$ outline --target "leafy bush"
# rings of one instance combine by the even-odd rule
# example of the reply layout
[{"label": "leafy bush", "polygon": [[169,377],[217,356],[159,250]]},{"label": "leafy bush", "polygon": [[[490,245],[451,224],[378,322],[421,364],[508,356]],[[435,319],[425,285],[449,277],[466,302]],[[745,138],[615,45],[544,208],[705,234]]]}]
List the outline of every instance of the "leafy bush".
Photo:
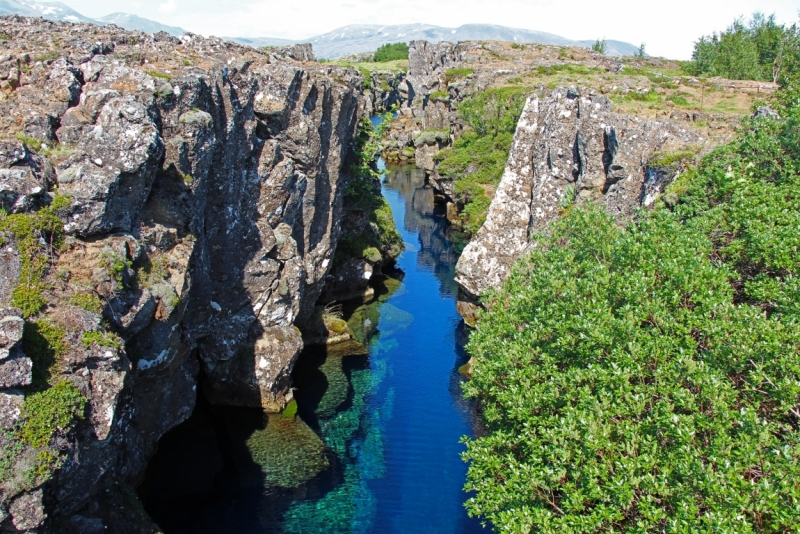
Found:
[{"label": "leafy bush", "polygon": [[518,263],[500,291],[487,297],[489,305],[467,347],[478,362],[465,393],[481,399],[487,435],[467,442],[466,460],[471,460],[467,488],[477,493],[466,505],[471,515],[482,515],[503,532],[790,532],[800,523],[800,327],[800,233],[800,98],[784,96],[783,120],[760,118],[746,122],[739,139],[713,152],[668,191],[680,191],[673,210],[662,208],[642,214],[637,223],[621,229],[600,207],[572,208],[541,237],[533,254]]},{"label": "leafy bush", "polygon": [[408,59],[409,51],[409,46],[405,43],[387,43],[378,48],[373,57],[373,62],[384,62],[404,59]]},{"label": "leafy bush", "polygon": [[[57,211],[69,203],[69,197],[56,195],[51,205],[31,214],[24,213],[8,215],[0,213],[0,232],[7,232],[13,236],[20,254],[20,282],[12,292],[11,305],[21,309],[25,317],[29,317],[37,313],[46,302],[42,294],[47,287],[45,278],[49,265],[48,253],[52,254],[61,244],[63,237],[63,225],[57,216]],[[48,245],[40,245],[40,238]]]},{"label": "leafy bush", "polygon": [[592,45],[592,49],[593,51],[598,52],[602,54],[606,54],[608,49],[607,44],[607,43],[604,38],[602,40],[598,38],[594,44]]},{"label": "leafy bush", "polygon": [[63,380],[54,386],[46,390],[27,396],[21,410],[22,427],[19,434],[22,440],[35,448],[46,447],[54,436],[60,433],[65,434],[70,430],[76,418],[83,418],[86,399],[74,385],[69,380]]},{"label": "leafy bush", "polygon": [[776,24],[774,16],[767,17],[756,12],[747,25],[739,18],[725,31],[702,37],[695,44],[692,62],[686,64],[687,71],[694,75],[722,76],[727,78],[764,80],[785,83],[800,76],[800,29],[796,24],[791,26]]},{"label": "leafy bush", "polygon": [[439,158],[439,171],[441,175],[455,182],[455,190],[464,208],[461,213],[463,225],[470,232],[476,232],[484,221],[491,199],[486,193],[487,188],[493,189],[499,183],[503,173],[515,130],[527,96],[527,90],[520,86],[488,90],[462,102],[459,108],[459,114],[470,127],[462,136],[456,139],[452,147],[441,152]]}]

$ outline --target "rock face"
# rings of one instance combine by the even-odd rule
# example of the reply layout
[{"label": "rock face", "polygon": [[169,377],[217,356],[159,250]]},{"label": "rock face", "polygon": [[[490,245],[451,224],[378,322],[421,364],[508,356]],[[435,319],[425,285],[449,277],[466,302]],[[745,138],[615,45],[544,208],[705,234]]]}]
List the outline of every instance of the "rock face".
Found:
[{"label": "rock face", "polygon": [[536,96],[529,97],[519,121],[502,180],[492,201],[485,223],[462,253],[456,269],[456,279],[464,294],[458,310],[469,320],[473,319],[474,302],[488,288],[498,288],[506,278],[514,261],[531,248],[531,237],[559,215],[563,205],[591,201],[604,205],[610,213],[622,221],[631,217],[635,208],[651,205],[655,198],[674,177],[650,168],[647,163],[655,153],[675,151],[705,142],[702,138],[669,122],[652,121],[612,112],[610,101],[604,96],[572,88],[558,88],[542,101]]},{"label": "rock face", "polygon": [[[312,316],[329,274],[340,234],[355,132],[365,109],[360,73],[313,62],[311,47],[298,45],[272,52],[186,34],[179,39],[163,34],[150,35],[108,27],[1,16],[3,31],[11,36],[0,53],[6,74],[0,97],[0,136],[25,140],[0,142],[0,203],[8,212],[28,212],[52,202],[56,183],[66,240],[50,271],[54,279],[46,296],[51,306],[39,318],[65,328],[67,346],[58,370],[88,398],[86,419],[59,449],[67,452],[63,466],[45,486],[0,495],[0,503],[11,511],[2,528],[36,529],[45,516],[96,526],[99,517],[113,531],[115,518],[96,503],[126,501],[115,482],[131,481],[142,471],[160,436],[190,416],[199,390],[215,403],[279,410],[291,399],[290,373],[303,344],[299,330]],[[0,389],[30,384],[31,361],[18,350],[21,320],[18,311],[9,311],[0,324]],[[2,245],[0,306],[7,306],[19,273],[19,253],[9,235]],[[101,314],[125,343],[125,350],[80,342],[82,334],[100,329]],[[0,391],[0,425],[12,429],[19,415],[20,392]],[[87,311],[74,304],[98,298],[99,308]],[[39,154],[30,137],[43,144]]]}]

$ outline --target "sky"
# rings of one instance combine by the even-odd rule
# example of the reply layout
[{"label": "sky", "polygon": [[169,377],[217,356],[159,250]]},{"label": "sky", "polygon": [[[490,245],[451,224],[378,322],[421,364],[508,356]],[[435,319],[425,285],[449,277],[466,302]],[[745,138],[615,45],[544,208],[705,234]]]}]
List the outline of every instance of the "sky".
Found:
[{"label": "sky", "polygon": [[303,39],[351,24],[397,24],[420,23],[454,27],[469,23],[486,23],[547,32],[571,39],[616,39],[638,45],[645,42],[647,54],[675,59],[690,59],[694,41],[701,36],[725,29],[738,17],[758,11],[775,15],[780,23],[794,23],[800,18],[800,0],[672,0],[659,2],[634,0],[386,0],[206,0],[61,0],[85,16],[97,17],[120,11],[134,14],[203,35]]}]

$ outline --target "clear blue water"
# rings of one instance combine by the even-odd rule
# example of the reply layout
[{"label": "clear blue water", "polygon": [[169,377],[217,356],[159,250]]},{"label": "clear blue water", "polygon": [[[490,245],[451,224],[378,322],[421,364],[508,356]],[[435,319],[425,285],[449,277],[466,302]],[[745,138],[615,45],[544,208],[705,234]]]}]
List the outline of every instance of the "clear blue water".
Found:
[{"label": "clear blue water", "polygon": [[294,373],[299,415],[294,420],[271,415],[267,420],[255,410],[214,408],[201,402],[191,419],[164,437],[139,493],[148,511],[167,534],[188,533],[454,533],[487,532],[478,521],[467,517],[463,507],[466,466],[460,458],[462,436],[474,434],[478,425],[474,406],[462,398],[458,368],[468,360],[459,342],[465,330],[455,308],[457,288],[452,279],[459,250],[442,214],[433,205],[433,190],[425,185],[424,172],[413,168],[394,168],[384,172],[383,190],[407,247],[397,261],[398,273],[377,288],[380,297],[370,305],[345,304],[344,315],[357,337],[369,347],[369,356],[345,356],[328,352],[323,348],[309,348],[302,354]]}]

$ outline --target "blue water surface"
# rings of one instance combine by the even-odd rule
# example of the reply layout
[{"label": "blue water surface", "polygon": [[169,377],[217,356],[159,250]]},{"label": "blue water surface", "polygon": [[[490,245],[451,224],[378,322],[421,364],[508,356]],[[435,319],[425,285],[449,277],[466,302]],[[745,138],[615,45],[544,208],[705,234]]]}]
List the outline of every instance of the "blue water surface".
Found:
[{"label": "blue water surface", "polygon": [[387,169],[381,160],[382,188],[406,245],[391,279],[377,286],[379,298],[371,304],[345,303],[344,314],[358,338],[368,346],[369,355],[353,356],[330,353],[324,348],[308,348],[300,357],[294,373],[299,416],[290,420],[278,415],[265,418],[258,410],[212,407],[199,398],[195,415],[163,438],[139,493],[146,509],[167,534],[210,533],[433,533],[437,534],[487,532],[477,520],[468,518],[462,505],[469,496],[463,491],[467,467],[460,457],[462,435],[474,435],[479,425],[474,405],[462,398],[458,368],[468,359],[461,346],[466,331],[456,311],[457,285],[452,281],[459,252],[458,237],[449,228],[422,170],[411,167]]}]

